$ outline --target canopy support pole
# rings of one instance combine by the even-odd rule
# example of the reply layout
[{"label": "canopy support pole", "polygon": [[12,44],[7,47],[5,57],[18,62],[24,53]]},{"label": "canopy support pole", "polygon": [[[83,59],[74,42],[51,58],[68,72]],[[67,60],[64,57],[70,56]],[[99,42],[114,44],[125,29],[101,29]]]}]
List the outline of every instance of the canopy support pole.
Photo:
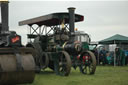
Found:
[{"label": "canopy support pole", "polygon": [[[114,50],[114,66],[116,66],[116,55]],[[115,44],[115,39],[114,41],[114,46]]]}]

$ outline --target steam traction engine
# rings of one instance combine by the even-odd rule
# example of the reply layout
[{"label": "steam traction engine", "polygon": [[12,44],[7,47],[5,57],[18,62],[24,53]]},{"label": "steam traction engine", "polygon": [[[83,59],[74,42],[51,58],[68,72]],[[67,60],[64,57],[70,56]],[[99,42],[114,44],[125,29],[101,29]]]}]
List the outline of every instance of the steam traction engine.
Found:
[{"label": "steam traction engine", "polygon": [[34,79],[35,75],[35,63],[33,58],[32,53],[34,53],[34,50],[32,48],[24,47],[23,46],[21,43],[21,36],[17,35],[15,31],[9,31],[8,22],[8,1],[0,1],[1,11],[1,15],[0,32],[0,85],[13,85],[17,84],[32,83]]},{"label": "steam traction engine", "polygon": [[[36,51],[36,55],[35,59],[37,67],[39,70],[39,72],[41,68],[44,69],[47,67],[48,67],[55,71],[56,73],[57,74],[66,76],[69,75],[71,68],[71,62],[72,64],[72,65],[75,69],[78,65],[79,66],[82,73],[86,74],[87,72],[87,67],[89,67],[90,74],[93,74],[95,71],[96,65],[95,58],[94,54],[86,49],[86,44],[88,47],[88,43],[84,42],[76,41],[75,38],[76,35],[74,31],[74,22],[78,22],[83,21],[84,17],[84,16],[78,14],[74,14],[74,12],[75,8],[69,8],[69,13],[65,12],[49,14],[44,16],[42,16],[35,18],[19,22],[19,25],[25,25],[27,24],[30,28],[30,32],[28,35],[28,39],[29,37],[30,41],[27,45],[27,47],[33,47]],[[88,58],[88,62],[87,60],[86,58]]]}]

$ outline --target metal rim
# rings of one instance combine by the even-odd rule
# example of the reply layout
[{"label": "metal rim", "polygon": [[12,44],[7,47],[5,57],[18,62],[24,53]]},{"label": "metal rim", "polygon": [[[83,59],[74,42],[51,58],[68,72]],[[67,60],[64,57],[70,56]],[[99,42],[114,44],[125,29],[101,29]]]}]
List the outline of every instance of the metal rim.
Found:
[{"label": "metal rim", "polygon": [[69,55],[66,51],[62,51],[60,58],[59,67],[59,69],[60,75],[64,76],[68,76],[70,74],[71,66],[71,60]]}]

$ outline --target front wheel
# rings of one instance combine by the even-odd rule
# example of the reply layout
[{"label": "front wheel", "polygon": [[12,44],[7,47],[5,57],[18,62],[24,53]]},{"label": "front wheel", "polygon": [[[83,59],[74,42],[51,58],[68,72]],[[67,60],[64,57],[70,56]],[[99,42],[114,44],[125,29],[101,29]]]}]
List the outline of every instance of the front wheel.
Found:
[{"label": "front wheel", "polygon": [[80,57],[80,61],[81,63],[79,67],[80,67],[80,72],[84,74],[94,74],[96,69],[96,58],[94,54],[90,51],[85,51],[84,53],[83,51]]},{"label": "front wheel", "polygon": [[66,51],[62,51],[61,55],[60,53],[59,67],[59,71],[60,75],[64,76],[68,76],[70,74],[71,66],[71,61],[70,56]]}]

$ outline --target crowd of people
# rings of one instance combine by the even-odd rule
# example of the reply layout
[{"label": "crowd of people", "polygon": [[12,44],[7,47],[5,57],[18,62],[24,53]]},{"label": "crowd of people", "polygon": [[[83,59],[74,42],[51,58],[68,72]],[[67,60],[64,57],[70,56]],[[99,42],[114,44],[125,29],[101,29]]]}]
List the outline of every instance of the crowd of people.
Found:
[{"label": "crowd of people", "polygon": [[[120,48],[116,48],[115,51],[116,52],[112,52],[108,51],[104,48],[103,48],[98,52],[99,51],[95,51],[95,53],[96,59],[98,64],[103,65],[114,65],[115,64],[117,66],[123,66],[128,64],[128,51],[124,51]],[[115,62],[114,60],[115,58]]]}]

